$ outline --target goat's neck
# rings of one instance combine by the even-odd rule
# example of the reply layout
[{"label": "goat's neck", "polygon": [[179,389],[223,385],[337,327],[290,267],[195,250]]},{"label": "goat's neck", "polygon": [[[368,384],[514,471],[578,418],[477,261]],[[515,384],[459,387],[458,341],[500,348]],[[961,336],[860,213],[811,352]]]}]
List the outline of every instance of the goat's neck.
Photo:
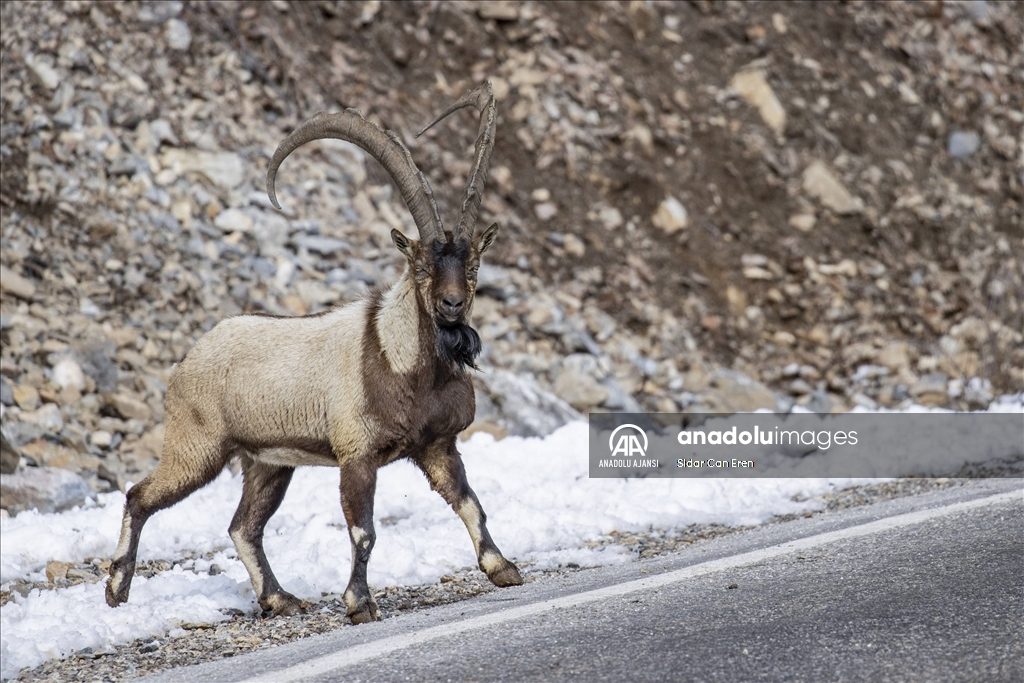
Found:
[{"label": "goat's neck", "polygon": [[382,296],[380,308],[376,316],[376,324],[381,347],[393,371],[399,374],[406,374],[416,367],[421,351],[420,336],[430,332],[423,328],[417,297],[415,283],[411,272],[407,270],[401,279],[391,286]]}]

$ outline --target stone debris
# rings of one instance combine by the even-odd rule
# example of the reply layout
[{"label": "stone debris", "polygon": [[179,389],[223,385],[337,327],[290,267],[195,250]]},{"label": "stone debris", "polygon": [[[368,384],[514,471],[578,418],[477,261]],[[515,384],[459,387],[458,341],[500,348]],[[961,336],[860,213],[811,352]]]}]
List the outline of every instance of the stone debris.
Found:
[{"label": "stone debris", "polygon": [[802,187],[805,192],[812,197],[819,200],[824,206],[841,215],[860,213],[864,207],[863,202],[849,192],[822,161],[816,160],[804,170]]},{"label": "stone debris", "polygon": [[5,267],[0,267],[0,291],[25,300],[31,300],[35,294],[36,288],[35,284],[28,279]]},{"label": "stone debris", "polygon": [[730,82],[730,87],[757,109],[764,123],[779,137],[783,135],[786,125],[786,111],[767,81],[763,72],[759,69],[754,68],[741,70],[733,76]]},{"label": "stone debris", "polygon": [[658,208],[651,220],[653,225],[669,234],[673,234],[688,227],[689,223],[689,218],[685,208],[676,198],[669,196],[660,203]]},{"label": "stone debris", "polygon": [[950,133],[947,145],[947,150],[950,156],[957,158],[965,158],[973,155],[979,150],[981,143],[981,139],[978,133],[974,131],[955,131]]}]

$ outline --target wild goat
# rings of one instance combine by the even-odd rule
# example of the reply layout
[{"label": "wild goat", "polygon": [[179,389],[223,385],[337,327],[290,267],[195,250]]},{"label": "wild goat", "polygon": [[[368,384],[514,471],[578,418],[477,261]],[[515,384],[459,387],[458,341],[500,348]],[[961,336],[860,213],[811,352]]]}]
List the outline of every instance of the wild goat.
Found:
[{"label": "wild goat", "polygon": [[479,337],[469,325],[481,255],[492,243],[499,228],[495,223],[474,240],[473,234],[494,142],[496,105],[489,82],[468,92],[423,129],[418,135],[460,108],[472,106],[481,113],[474,160],[455,230],[445,232],[428,182],[397,135],[365,120],[356,109],[334,114],[318,113],[281,142],[268,167],[267,192],[276,208],[275,177],[280,164],[298,147],[315,139],[336,138],[357,144],[392,175],[418,227],[419,242],[393,229],[390,237],[409,263],[400,280],[389,288],[325,313],[300,317],[242,315],[224,320],[202,338],[174,370],[167,390],[164,452],[156,470],[128,492],[119,544],[111,565],[105,600],[113,607],[127,600],[134,572],[140,532],[151,514],[174,504],[211,481],[233,457],[241,458],[244,491],[229,531],[262,608],[280,615],[297,614],[305,604],[281,588],[267,561],[262,542],[265,525],[281,503],[296,465],[339,467],[341,503],[348,526],[353,557],[350,581],[344,595],[348,616],[354,624],[380,619],[378,608],[367,586],[367,565],[375,540],[373,508],[377,469],[400,458],[410,458],[468,527],[482,571],[498,587],[523,583],[516,566],[503,556],[489,535],[480,503],[467,481],[455,437],[474,420],[474,389],[468,371],[481,349]]}]

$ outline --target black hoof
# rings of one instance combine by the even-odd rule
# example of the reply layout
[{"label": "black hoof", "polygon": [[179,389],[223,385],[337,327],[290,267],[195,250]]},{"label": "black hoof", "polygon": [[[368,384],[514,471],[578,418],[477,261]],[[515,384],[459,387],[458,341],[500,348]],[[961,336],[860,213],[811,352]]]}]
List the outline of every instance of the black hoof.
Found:
[{"label": "black hoof", "polygon": [[260,601],[260,605],[265,611],[270,612],[276,616],[294,616],[303,614],[309,606],[309,604],[288,593],[282,592],[283,593],[273,594]]},{"label": "black hoof", "polygon": [[495,571],[488,575],[489,580],[496,586],[503,587],[522,585],[524,582],[520,573],[514,564],[508,561],[505,566]]}]

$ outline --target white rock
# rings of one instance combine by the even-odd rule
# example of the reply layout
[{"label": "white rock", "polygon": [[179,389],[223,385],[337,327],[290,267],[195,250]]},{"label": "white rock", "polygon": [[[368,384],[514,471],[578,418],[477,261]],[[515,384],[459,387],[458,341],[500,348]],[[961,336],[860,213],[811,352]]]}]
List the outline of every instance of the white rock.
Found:
[{"label": "white rock", "polygon": [[858,273],[857,263],[850,259],[842,259],[839,263],[834,265],[828,264],[820,264],[818,267],[819,272],[825,275],[843,275],[851,277],[856,277]]},{"label": "white rock", "polygon": [[174,168],[179,174],[185,172],[197,172],[206,176],[209,180],[222,187],[232,189],[241,185],[245,179],[245,164],[239,155],[229,152],[216,152],[171,149],[166,151],[161,159],[161,166],[165,168]]},{"label": "white rock", "polygon": [[613,230],[622,226],[624,222],[621,212],[617,208],[609,206],[603,206],[598,213],[598,217],[606,230]]},{"label": "white rock", "polygon": [[102,430],[98,430],[90,433],[90,442],[91,444],[100,448],[108,448],[112,442],[113,436],[110,431]]},{"label": "white rock", "polygon": [[802,213],[800,214],[796,214],[790,217],[788,222],[791,227],[806,232],[810,232],[814,227],[816,223],[816,216],[812,213]]},{"label": "white rock", "polygon": [[567,254],[578,258],[585,255],[586,249],[584,242],[574,235],[570,234],[565,235],[564,248]]},{"label": "white rock", "polygon": [[252,233],[254,226],[254,222],[252,218],[242,211],[238,209],[231,208],[223,211],[218,214],[214,221],[215,226],[227,233],[233,232]]},{"label": "white rock", "polygon": [[62,388],[72,387],[82,392],[86,387],[86,379],[83,370],[74,359],[69,357],[61,360],[53,367],[52,380]]},{"label": "white rock", "polygon": [[745,69],[735,74],[729,85],[742,97],[758,109],[759,114],[764,122],[777,136],[781,137],[785,129],[786,121],[786,114],[785,110],[767,81],[763,73],[758,69]]},{"label": "white rock", "polygon": [[804,172],[802,181],[803,189],[808,195],[817,199],[825,206],[840,215],[860,213],[864,207],[861,199],[850,194],[822,161],[816,160],[810,164]]},{"label": "white rock", "polygon": [[559,213],[557,207],[554,203],[548,202],[542,202],[534,206],[535,213],[540,220],[545,221],[549,220]]},{"label": "white rock", "polygon": [[670,196],[662,201],[652,218],[652,223],[657,227],[663,230],[668,234],[672,234],[688,227],[689,222],[687,212],[684,206],[678,200]]},{"label": "white rock", "polygon": [[179,51],[187,51],[191,45],[192,39],[191,33],[186,23],[179,19],[170,19],[165,26],[165,35],[168,45],[172,50]]},{"label": "white rock", "polygon": [[56,71],[48,64],[33,55],[30,54],[25,56],[25,62],[38,83],[48,90],[54,90],[60,85],[60,77]]}]

